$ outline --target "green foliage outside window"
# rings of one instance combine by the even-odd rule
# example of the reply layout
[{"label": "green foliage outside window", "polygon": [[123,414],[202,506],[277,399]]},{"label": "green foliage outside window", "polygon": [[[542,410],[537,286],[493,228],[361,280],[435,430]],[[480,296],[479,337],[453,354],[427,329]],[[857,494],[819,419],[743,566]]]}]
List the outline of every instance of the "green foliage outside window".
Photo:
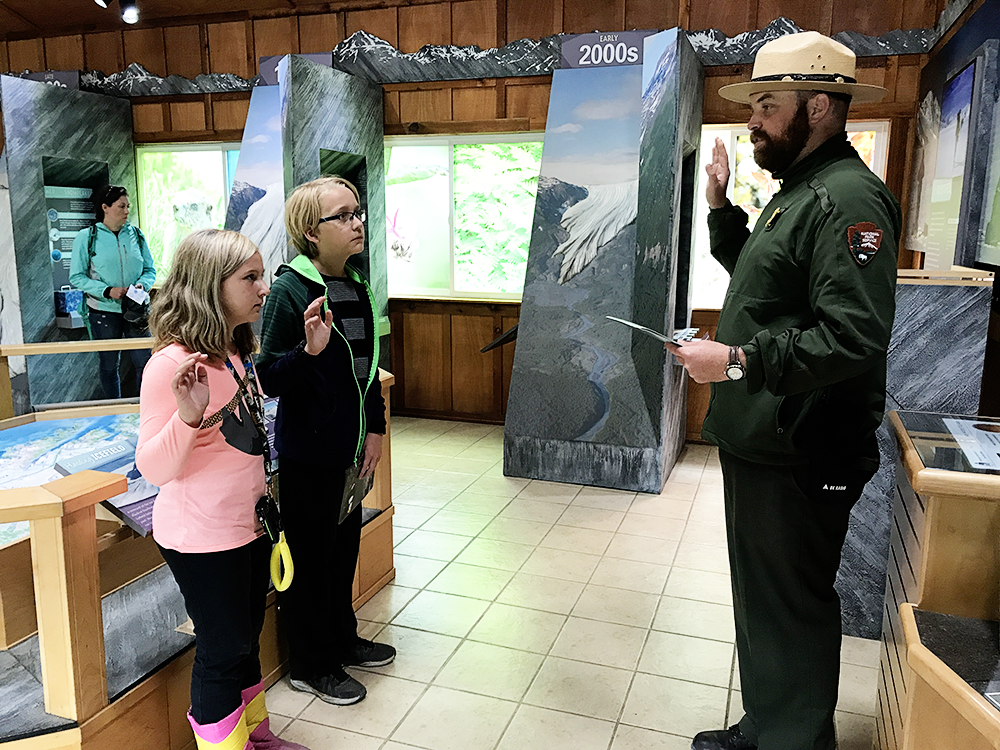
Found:
[{"label": "green foliage outside window", "polygon": [[222,228],[225,220],[224,206],[225,174],[222,150],[181,150],[169,151],[140,149],[138,154],[140,189],[140,210],[141,226],[149,244],[159,284],[165,279],[176,247],[185,236],[195,229],[208,228]]},{"label": "green foliage outside window", "polygon": [[456,290],[513,293],[522,293],[542,150],[542,142],[505,143],[455,145],[453,149],[454,181],[454,285]]}]

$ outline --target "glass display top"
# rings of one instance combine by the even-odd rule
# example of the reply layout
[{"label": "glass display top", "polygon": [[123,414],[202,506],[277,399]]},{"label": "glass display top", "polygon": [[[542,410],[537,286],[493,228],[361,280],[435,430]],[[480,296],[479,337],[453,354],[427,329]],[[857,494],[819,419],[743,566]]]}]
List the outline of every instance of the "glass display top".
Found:
[{"label": "glass display top", "polygon": [[943,414],[923,412],[899,411],[898,416],[913,444],[924,467],[943,470],[970,473],[1000,475],[1000,419],[988,417]]}]

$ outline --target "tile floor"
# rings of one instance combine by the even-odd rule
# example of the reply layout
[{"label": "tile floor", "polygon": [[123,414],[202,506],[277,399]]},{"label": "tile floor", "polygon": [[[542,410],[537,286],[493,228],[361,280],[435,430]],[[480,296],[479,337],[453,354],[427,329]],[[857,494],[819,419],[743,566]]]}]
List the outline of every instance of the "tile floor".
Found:
[{"label": "tile floor", "polygon": [[[741,696],[735,651],[718,456],[709,446],[688,445],[660,496],[502,476],[502,427],[395,417],[392,446],[396,578],[358,612],[363,636],[396,645],[399,656],[388,668],[351,671],[368,687],[368,698],[352,707],[336,707],[290,689],[285,678],[267,692],[273,727],[283,737],[317,750],[348,747],[354,750],[518,750],[527,747],[561,750],[687,750],[696,731],[726,726],[741,717]],[[872,745],[879,642],[847,638],[844,645],[838,725],[840,750],[868,750]]]}]

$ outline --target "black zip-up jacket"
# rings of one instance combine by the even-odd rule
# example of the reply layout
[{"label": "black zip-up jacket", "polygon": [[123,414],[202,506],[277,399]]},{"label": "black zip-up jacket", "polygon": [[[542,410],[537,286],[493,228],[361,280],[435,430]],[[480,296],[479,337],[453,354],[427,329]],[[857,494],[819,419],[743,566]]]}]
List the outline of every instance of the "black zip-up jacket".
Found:
[{"label": "black zip-up jacket", "polygon": [[373,353],[367,384],[360,387],[354,371],[354,357],[347,340],[339,333],[336,307],[330,306],[336,319],[328,345],[316,357],[305,352],[304,311],[313,300],[327,294],[327,287],[311,262],[301,255],[289,264],[280,266],[263,310],[261,351],[256,361],[261,387],[267,395],[279,397],[275,429],[275,444],[279,453],[297,461],[332,469],[346,469],[359,459],[365,435],[369,433],[385,434],[386,424],[377,364],[379,350],[376,312],[370,288],[361,274],[347,265],[347,275],[364,285],[369,303],[370,317],[365,328],[373,331]]},{"label": "black zip-up jacket", "polygon": [[725,344],[742,346],[747,358],[746,377],[740,381],[715,383],[702,434],[706,439],[740,458],[757,463],[786,464],[818,463],[875,471],[879,461],[875,432],[883,419],[886,381],[886,355],[894,318],[897,249],[901,224],[899,205],[885,185],[868,169],[843,134],[831,138],[781,175],[782,187],[764,210],[752,233],[747,231],[747,215],[731,204],[709,213],[712,254],[732,275],[715,338]]}]

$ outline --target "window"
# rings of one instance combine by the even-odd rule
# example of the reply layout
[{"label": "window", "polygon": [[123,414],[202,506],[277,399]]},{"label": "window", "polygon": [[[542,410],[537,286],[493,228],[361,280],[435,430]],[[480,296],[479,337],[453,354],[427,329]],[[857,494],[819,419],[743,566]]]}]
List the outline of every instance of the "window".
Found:
[{"label": "window", "polygon": [[157,272],[157,284],[165,280],[175,248],[185,236],[198,228],[223,228],[240,144],[173,144],[136,147],[139,225],[147,238]]},{"label": "window", "polygon": [[540,134],[528,137],[500,136],[386,138],[385,153],[386,219],[389,296],[519,298],[523,287],[542,150],[542,138]]},{"label": "window", "polygon": [[[732,170],[728,193],[730,200],[745,210],[750,217],[749,227],[753,228],[760,214],[780,185],[754,163],[752,145],[745,125],[709,125],[702,128],[700,160],[702,165],[710,162],[715,139],[720,137],[726,146]],[[692,250],[693,257],[692,306],[696,308],[720,309],[729,283],[729,275],[710,254],[707,223],[708,207],[705,197],[705,171],[700,168],[695,217],[695,239]],[[873,172],[881,178],[885,178],[889,125],[887,121],[848,122],[847,130],[849,138],[861,157]]]}]

